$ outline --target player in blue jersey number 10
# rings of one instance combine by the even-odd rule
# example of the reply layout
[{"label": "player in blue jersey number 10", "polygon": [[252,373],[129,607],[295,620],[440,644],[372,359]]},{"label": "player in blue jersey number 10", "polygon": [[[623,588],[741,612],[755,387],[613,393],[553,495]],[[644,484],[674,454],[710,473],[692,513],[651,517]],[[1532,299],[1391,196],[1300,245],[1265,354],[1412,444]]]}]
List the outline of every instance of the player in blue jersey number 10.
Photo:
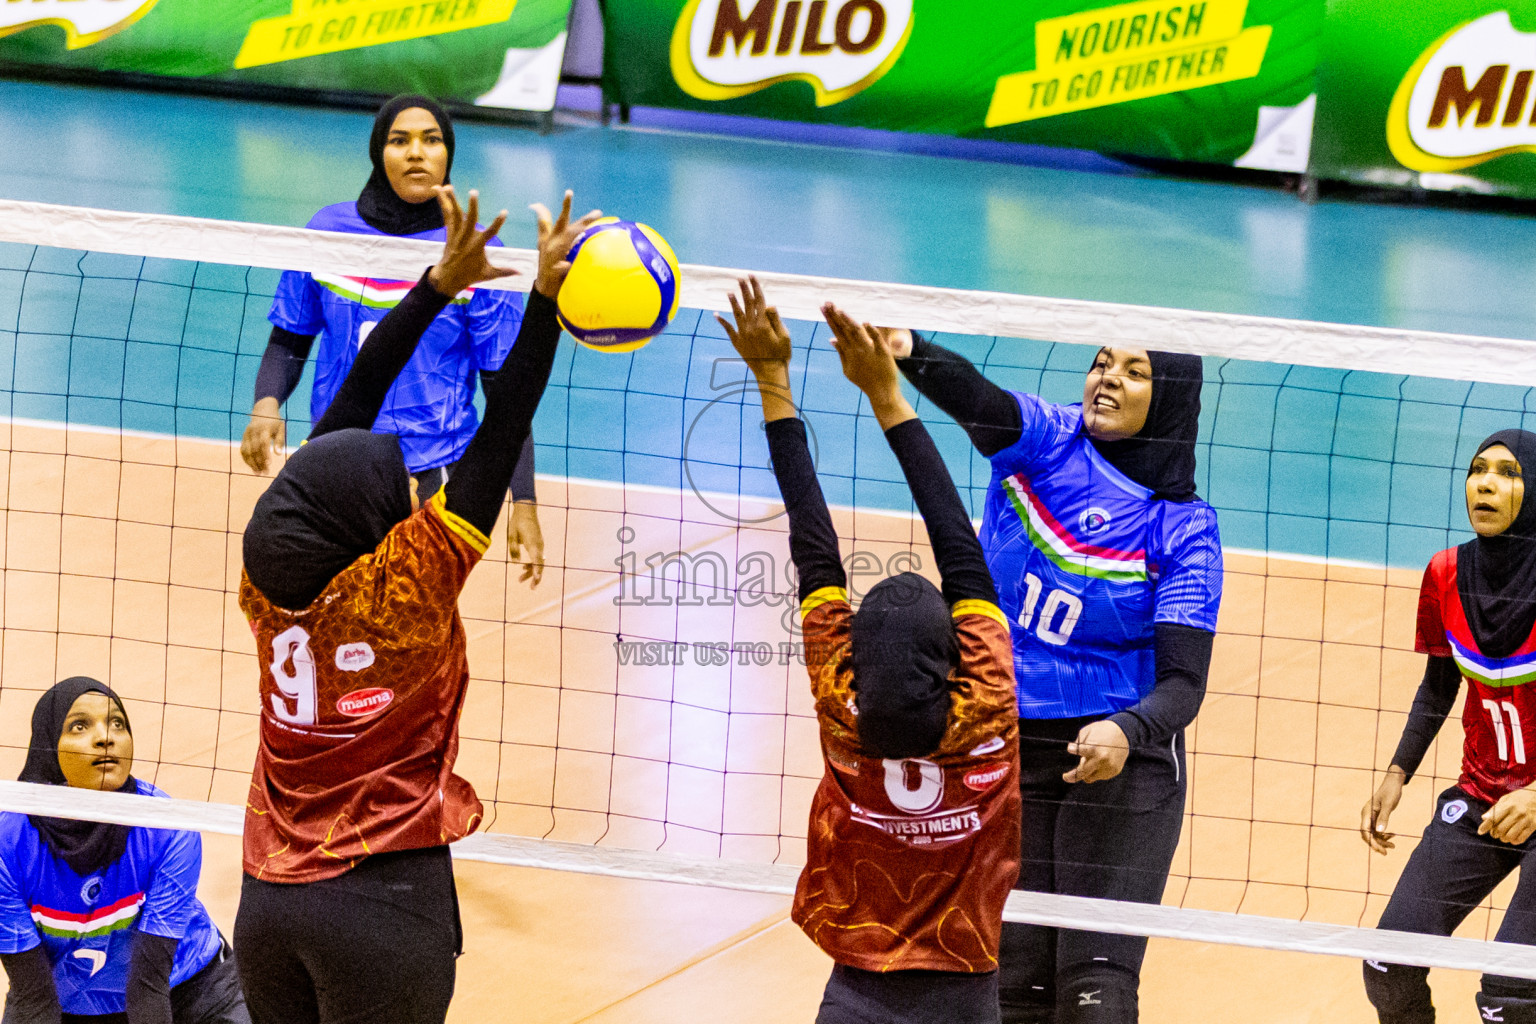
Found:
[{"label": "player in blue jersey number 10", "polygon": [[[1498,941],[1536,943],[1536,872],[1526,874],[1522,862],[1536,846],[1536,753],[1526,732],[1536,721],[1536,521],[1531,491],[1536,478],[1536,433],[1505,429],[1484,440],[1471,462],[1465,484],[1468,516],[1476,537],[1434,556],[1423,577],[1417,620],[1416,651],[1428,655],[1425,674],[1385,779],[1362,811],[1361,834],[1374,851],[1384,854],[1394,847],[1387,822],[1466,682],[1462,770],[1457,783],[1439,795],[1434,815],[1403,871],[1378,925],[1384,929],[1447,936],[1512,872],[1520,868],[1520,880],[1497,934]],[[1425,968],[1371,961],[1364,968],[1366,991],[1383,1024],[1426,1024],[1436,1019]],[[1536,982],[1485,974],[1476,999],[1483,1019],[1508,1024],[1536,1024]]]},{"label": "player in blue jersey number 10", "polygon": [[[1022,864],[1018,888],[1151,903],[1160,901],[1178,840],[1186,786],[1183,731],[1197,713],[1204,693],[1222,584],[1222,558],[1215,512],[1196,495],[1194,479],[1202,368],[1198,357],[1120,348],[1099,349],[1086,376],[1083,404],[1059,405],[991,384],[968,360],[908,331],[885,334],[908,381],[964,427],[978,451],[993,464],[980,538],[1011,630],[1021,720]],[[1085,1021],[1120,1024],[1137,1020],[1139,975],[1146,939],[1004,924],[999,991],[1004,1024]]]}]

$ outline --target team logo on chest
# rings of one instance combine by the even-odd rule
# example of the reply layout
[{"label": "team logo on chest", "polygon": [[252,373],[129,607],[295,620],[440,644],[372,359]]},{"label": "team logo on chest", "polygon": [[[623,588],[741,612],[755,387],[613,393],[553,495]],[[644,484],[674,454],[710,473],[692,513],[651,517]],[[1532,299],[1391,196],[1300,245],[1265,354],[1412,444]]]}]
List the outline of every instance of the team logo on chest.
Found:
[{"label": "team logo on chest", "polygon": [[1096,533],[1108,526],[1112,518],[1110,513],[1101,507],[1091,506],[1081,513],[1078,520],[1080,529],[1085,533]]},{"label": "team logo on chest", "polygon": [[86,906],[93,906],[99,898],[103,888],[102,878],[93,875],[83,882],[80,892],[80,898]]}]

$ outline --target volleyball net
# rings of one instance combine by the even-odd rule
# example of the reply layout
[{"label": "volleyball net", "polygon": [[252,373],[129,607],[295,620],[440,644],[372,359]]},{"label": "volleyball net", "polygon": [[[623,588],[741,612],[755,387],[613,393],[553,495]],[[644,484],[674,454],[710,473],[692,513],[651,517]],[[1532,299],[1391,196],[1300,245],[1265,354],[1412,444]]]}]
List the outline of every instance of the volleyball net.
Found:
[{"label": "volleyball net", "polygon": [[[1536,977],[1536,950],[1491,942],[1514,882],[1501,886],[1452,940],[1379,932],[1372,928],[1441,790],[1458,776],[1461,731],[1449,721],[1391,823],[1400,840],[1391,857],[1373,856],[1359,837],[1359,817],[1394,749],[1424,665],[1412,651],[1419,578],[1431,554],[1467,536],[1462,480],[1477,441],[1532,417],[1536,343],[760,273],[796,340],[793,378],[857,598],[888,573],[934,568],[908,489],[867,405],[842,377],[815,309],[832,299],[862,319],[931,331],[1001,385],[1072,403],[1098,344],[1194,352],[1207,357],[1197,484],[1218,512],[1226,551],[1225,592],[1206,703],[1188,734],[1189,795],[1180,846],[1162,908],[1015,893],[1009,919]],[[715,322],[738,271],[684,266],[683,311],[665,333],[634,355],[598,354],[565,341],[534,425],[547,570],[537,590],[519,582],[499,528],[461,599],[471,674],[458,767],[487,805],[485,832],[455,846],[461,858],[787,894],[804,855],[807,809],[823,767],[797,627],[786,530],[750,379]],[[179,798],[170,802],[0,782],[0,808],[238,834],[257,739],[257,659],[237,602],[242,530],[266,483],[238,455],[280,270],[413,282],[441,250],[435,243],[0,201],[0,453],[4,530],[0,657],[0,777],[14,778],[25,756],[32,703],[54,680],[81,673],[109,681],[129,704],[139,774]],[[916,401],[964,497],[979,517],[990,469],[951,420]],[[308,433],[309,373],[286,407],[292,444]],[[532,281],[532,252],[509,249],[495,258],[524,271],[512,288]]]}]

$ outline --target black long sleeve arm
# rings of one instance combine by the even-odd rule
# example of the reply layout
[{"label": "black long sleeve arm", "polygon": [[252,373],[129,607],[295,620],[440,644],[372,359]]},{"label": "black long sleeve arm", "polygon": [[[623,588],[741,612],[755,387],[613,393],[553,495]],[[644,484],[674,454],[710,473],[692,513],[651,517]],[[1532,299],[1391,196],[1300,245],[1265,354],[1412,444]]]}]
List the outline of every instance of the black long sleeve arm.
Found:
[{"label": "black long sleeve arm", "polygon": [[1124,732],[1131,747],[1163,746],[1193,721],[1200,709],[1205,694],[1215,634],[1210,631],[1180,624],[1159,622],[1154,625],[1154,653],[1155,678],[1153,691],[1135,705],[1110,717]]},{"label": "black long sleeve arm", "polygon": [[299,335],[274,325],[257,374],[254,397],[257,402],[270,397],[281,403],[290,398],[302,375],[316,335]]},{"label": "black long sleeve arm", "polygon": [[41,944],[40,945],[21,953],[0,955],[7,976],[8,986],[3,1015],[4,1024],[61,1024],[62,1012],[53,975],[52,966]]},{"label": "black long sleeve arm", "polygon": [[530,294],[518,338],[500,371],[486,389],[485,417],[443,490],[446,507],[486,534],[493,528],[531,429],[532,420],[548,382],[560,336],[554,301],[535,291]]},{"label": "black long sleeve arm", "polygon": [[846,587],[846,574],[840,559],[837,535],[809,451],[804,423],[799,418],[786,418],[767,423],[766,430],[772,464],[789,519],[791,556],[799,576],[799,595],[802,600],[824,587]]},{"label": "black long sleeve arm", "polygon": [[[535,478],[535,444],[531,431],[525,440],[514,470],[510,485],[511,494],[514,501],[537,502]],[[482,387],[488,395],[500,371],[491,371],[481,370],[480,377]]]},{"label": "black long sleeve arm", "polygon": [[1022,433],[1022,418],[1016,401],[1012,395],[983,376],[969,360],[912,332],[913,344],[910,356],[896,361],[899,369],[914,387],[959,424],[967,433],[979,453],[988,458],[1017,443]]},{"label": "black long sleeve arm", "polygon": [[136,931],[133,938],[126,989],[126,1013],[129,1024],[172,1024],[172,1012],[170,979],[178,940]]},{"label": "black long sleeve arm", "polygon": [[1461,686],[1461,673],[1453,658],[1429,656],[1425,673],[1414,699],[1406,725],[1391,763],[1401,768],[1408,779],[1412,778],[1420,766],[1427,751],[1454,705]]},{"label": "black long sleeve arm", "polygon": [[428,278],[429,270],[397,306],[388,313],[367,338],[331,404],[309,435],[312,439],[337,430],[351,428],[372,429],[389,389],[414,352],[423,334],[450,300],[430,285]]},{"label": "black long sleeve arm", "polygon": [[995,605],[998,599],[981,545],[945,463],[920,419],[912,419],[896,425],[885,432],[886,438],[902,469],[927,530],[940,576],[944,598],[951,606],[966,599],[983,600]]}]

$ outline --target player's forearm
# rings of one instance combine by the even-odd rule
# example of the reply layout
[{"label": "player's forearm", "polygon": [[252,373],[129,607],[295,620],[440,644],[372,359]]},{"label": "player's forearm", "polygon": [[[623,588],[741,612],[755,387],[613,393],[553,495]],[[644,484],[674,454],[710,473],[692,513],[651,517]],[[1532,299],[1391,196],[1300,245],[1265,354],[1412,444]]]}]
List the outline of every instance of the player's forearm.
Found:
[{"label": "player's forearm", "polygon": [[804,423],[797,418],[781,418],[768,422],[766,430],[772,464],[789,519],[791,556],[799,577],[799,595],[801,600],[826,587],[846,587],[846,575],[839,556],[837,535],[808,448]]},{"label": "player's forearm", "polygon": [[1110,720],[1121,728],[1132,748],[1163,746],[1192,722],[1198,713],[1206,691],[1209,668],[1214,642],[1214,632],[1176,623],[1156,623],[1154,627],[1154,651],[1155,683],[1151,693],[1127,710],[1110,716]]},{"label": "player's forearm", "polygon": [[8,988],[4,1008],[4,1024],[61,1024],[62,1013],[50,961],[40,945],[21,953],[0,955],[8,979]]},{"label": "player's forearm", "polygon": [[433,288],[425,274],[401,302],[384,317],[369,335],[327,411],[310,433],[311,438],[345,428],[371,429],[391,386],[414,352],[422,336],[451,298]]},{"label": "player's forearm", "polygon": [[530,431],[525,439],[514,469],[510,485],[510,492],[514,501],[537,502],[535,471],[535,442]]},{"label": "player's forearm", "polygon": [[264,399],[274,399],[279,405],[290,397],[302,376],[314,337],[297,334],[274,325],[257,374],[254,397],[258,404]]},{"label": "player's forearm", "polygon": [[780,363],[752,367],[757,385],[765,422],[769,423],[797,417],[798,413],[794,403],[787,365]]},{"label": "player's forearm", "polygon": [[172,1024],[172,1008],[170,994],[170,982],[178,940],[141,932],[135,932],[132,942],[126,992],[126,1014],[129,1024]]},{"label": "player's forearm", "polygon": [[912,332],[913,344],[910,356],[897,360],[898,368],[921,394],[940,408],[964,429],[979,452],[988,458],[1017,443],[1022,432],[1022,419],[1016,400],[1005,390],[985,378],[969,360]]},{"label": "player's forearm", "polygon": [[518,339],[500,371],[486,387],[486,413],[481,424],[444,488],[445,506],[484,533],[491,532],[531,432],[531,423],[548,382],[560,336],[554,302],[537,291],[530,295]]},{"label": "player's forearm", "polygon": [[902,469],[928,532],[946,601],[952,605],[963,600],[982,600],[996,604],[997,595],[981,546],[948,469],[921,420],[914,417],[900,422],[886,430],[886,438]]},{"label": "player's forearm", "polygon": [[1415,696],[1409,716],[1391,764],[1401,768],[1406,780],[1412,778],[1455,703],[1461,684],[1460,671],[1453,658],[1432,656],[1427,659],[1426,670]]}]

